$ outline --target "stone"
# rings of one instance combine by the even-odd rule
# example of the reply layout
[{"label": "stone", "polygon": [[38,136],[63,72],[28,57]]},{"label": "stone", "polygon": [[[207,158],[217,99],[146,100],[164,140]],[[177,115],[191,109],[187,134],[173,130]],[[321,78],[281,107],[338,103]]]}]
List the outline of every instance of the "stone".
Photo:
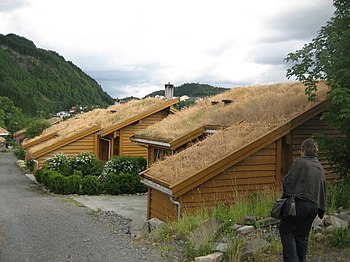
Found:
[{"label": "stone", "polygon": [[256,239],[251,239],[244,247],[242,250],[241,261],[244,261],[254,254],[258,252],[263,249],[267,248],[270,244],[265,240],[260,238],[254,238]]},{"label": "stone", "polygon": [[347,222],[350,223],[350,214],[347,213],[349,212],[342,212],[338,214],[335,214],[335,217]]},{"label": "stone", "polygon": [[344,227],[348,227],[349,223],[348,222],[336,217],[337,216],[329,216],[324,219],[325,224],[327,227],[328,229],[328,226],[334,226],[335,228]]},{"label": "stone", "polygon": [[153,232],[153,231],[163,227],[166,223],[163,221],[157,218],[153,218],[149,220],[148,219],[149,228],[149,232]]},{"label": "stone", "polygon": [[214,239],[221,227],[220,223],[215,219],[214,218],[210,218],[210,219],[204,221],[195,229],[189,234],[189,239],[193,246],[194,250],[198,251],[200,246],[204,243],[210,242]]},{"label": "stone", "polygon": [[239,228],[235,231],[239,234],[243,234],[244,235],[254,231],[254,227],[252,226],[244,226]]},{"label": "stone", "polygon": [[229,244],[226,242],[221,242],[217,244],[213,247],[213,251],[218,252],[226,253],[229,247]]},{"label": "stone", "polygon": [[312,224],[314,226],[319,226],[323,225],[324,221],[323,219],[320,219],[317,215]]},{"label": "stone", "polygon": [[130,228],[130,232],[131,236],[135,238],[139,238],[144,235],[149,233],[149,226],[148,221],[145,221],[144,218],[139,217],[141,218],[136,218],[131,221]]},{"label": "stone", "polygon": [[318,225],[313,225],[312,227],[315,234],[322,233],[322,227]]},{"label": "stone", "polygon": [[220,252],[215,252],[215,253],[207,255],[207,256],[196,257],[195,260],[195,262],[222,262],[224,259],[224,254]]}]

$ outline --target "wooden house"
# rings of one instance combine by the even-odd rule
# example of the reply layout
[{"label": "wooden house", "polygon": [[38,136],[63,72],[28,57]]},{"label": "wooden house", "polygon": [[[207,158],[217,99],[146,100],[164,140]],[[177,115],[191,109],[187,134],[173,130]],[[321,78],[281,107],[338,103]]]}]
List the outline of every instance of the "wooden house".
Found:
[{"label": "wooden house", "polygon": [[72,156],[82,152],[89,152],[95,154],[99,159],[106,160],[110,159],[113,155],[126,156],[147,156],[147,150],[143,147],[137,145],[131,142],[129,138],[136,132],[163,119],[172,112],[172,106],[178,103],[178,99],[166,100],[152,98],[148,98],[143,100],[136,100],[123,104],[111,106],[106,109],[98,109],[82,114],[52,126],[43,132],[43,134],[33,139],[24,142],[22,146],[27,152],[26,158],[33,158],[38,164],[38,166],[42,166],[46,159],[58,153],[64,153]]},{"label": "wooden house", "polygon": [[[141,174],[142,182],[148,186],[148,218],[157,218],[167,221],[181,218],[182,212],[190,212],[199,207],[204,207],[212,208],[219,204],[227,204],[232,203],[237,195],[276,187],[281,181],[295,158],[300,155],[299,151],[301,142],[305,139],[319,133],[336,136],[340,133],[320,120],[320,116],[327,108],[326,93],[328,89],[324,86],[319,86],[318,100],[312,103],[308,102],[304,94],[304,86],[297,84],[285,84],[272,87],[263,87],[249,88],[243,92],[243,96],[237,94],[236,101],[241,101],[229,105],[236,114],[237,120],[243,117],[244,121],[230,126],[221,132],[212,135],[194,146],[154,164]],[[325,169],[327,178],[331,178],[335,175],[321,154],[320,159]]]},{"label": "wooden house", "polygon": [[147,159],[148,167],[152,165],[155,162],[164,160],[165,157],[173,155],[183,150],[204,139],[209,135],[218,132],[223,129],[219,126],[213,125],[206,125],[184,134],[170,141],[168,141],[149,139],[141,135],[137,134],[131,137],[132,141],[146,148],[147,148]]}]

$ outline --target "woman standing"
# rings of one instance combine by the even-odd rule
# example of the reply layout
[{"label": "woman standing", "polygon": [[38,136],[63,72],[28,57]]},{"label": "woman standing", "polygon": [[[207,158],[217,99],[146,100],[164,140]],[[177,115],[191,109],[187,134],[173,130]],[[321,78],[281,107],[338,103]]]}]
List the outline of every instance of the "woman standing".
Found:
[{"label": "woman standing", "polygon": [[313,221],[317,214],[321,219],[325,212],[326,191],[325,184],[325,176],[323,168],[317,158],[318,148],[317,142],[312,139],[306,139],[301,146],[301,156],[294,161],[288,173],[283,180],[283,197],[295,196],[296,204],[296,216],[288,218],[282,221],[279,229],[283,250],[283,258],[285,262],[305,262],[308,244],[309,234],[311,227]]}]

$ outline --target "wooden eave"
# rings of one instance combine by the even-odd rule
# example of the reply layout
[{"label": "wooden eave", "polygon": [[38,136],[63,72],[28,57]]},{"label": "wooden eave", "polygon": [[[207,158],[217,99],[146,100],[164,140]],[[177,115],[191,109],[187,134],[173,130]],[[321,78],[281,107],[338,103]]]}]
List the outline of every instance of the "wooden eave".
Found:
[{"label": "wooden eave", "polygon": [[215,162],[209,166],[206,167],[194,174],[172,185],[160,180],[147,175],[147,170],[141,175],[147,178],[163,185],[168,185],[169,189],[171,189],[175,198],[177,198],[194,188],[209,180],[239,162],[262,149],[268,145],[284,136],[297,127],[321,113],[325,111],[328,105],[328,101],[324,101],[302,113],[283,125],[274,129],[257,139],[247,145],[245,145]]},{"label": "wooden eave", "polygon": [[25,150],[29,148],[39,144],[52,138],[56,136],[58,132],[59,131],[55,131],[55,132],[50,133],[37,139],[27,142],[22,143],[22,148]]},{"label": "wooden eave", "polygon": [[100,136],[103,137],[112,133],[115,131],[134,123],[140,120],[158,112],[163,110],[176,104],[180,101],[176,98],[171,100],[166,101],[156,108],[148,110],[135,116],[125,120],[121,122],[106,128],[100,131]]},{"label": "wooden eave", "polygon": [[218,130],[222,127],[215,125],[205,125],[190,132],[180,137],[169,142],[168,142],[164,140],[154,140],[148,139],[142,136],[136,135],[132,136],[131,139],[132,141],[143,144],[145,146],[156,146],[157,148],[161,148],[171,150],[175,150],[181,146],[197,138],[205,133],[205,131],[210,130]]},{"label": "wooden eave", "polygon": [[32,157],[35,158],[37,158],[49,152],[53,151],[66,145],[80,139],[81,138],[97,132],[100,130],[100,125],[98,125],[82,131],[76,134],[74,134],[57,142],[52,144],[45,148],[38,150],[39,151],[30,152]]}]

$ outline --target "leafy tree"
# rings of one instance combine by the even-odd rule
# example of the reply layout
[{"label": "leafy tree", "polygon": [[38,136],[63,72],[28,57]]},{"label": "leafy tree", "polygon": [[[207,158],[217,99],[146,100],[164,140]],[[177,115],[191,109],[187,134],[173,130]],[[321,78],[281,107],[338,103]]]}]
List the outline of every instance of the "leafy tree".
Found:
[{"label": "leafy tree", "polygon": [[26,129],[26,133],[25,134],[26,138],[33,138],[36,136],[40,135],[44,129],[48,128],[50,125],[50,123],[45,119],[39,118],[30,122]]},{"label": "leafy tree", "polygon": [[11,99],[7,97],[1,97],[0,95],[0,106],[1,110],[0,115],[0,123],[3,123],[4,128],[6,128],[9,132],[13,133],[21,129],[25,126],[26,120],[26,119],[22,112],[19,108],[15,106]]},{"label": "leafy tree", "polygon": [[332,139],[328,138],[323,142],[329,151],[329,159],[330,163],[341,176],[349,176],[350,168],[350,74],[350,0],[334,0],[333,3],[336,9],[334,15],[318,33],[317,37],[307,44],[302,49],[289,54],[286,58],[286,62],[293,62],[293,66],[287,71],[287,77],[295,76],[297,80],[302,81],[306,87],[305,91],[310,100],[315,99],[317,89],[316,84],[318,80],[325,80],[329,87],[329,100],[330,102],[329,111],[323,115],[323,119],[327,121],[330,125],[339,129],[344,136],[339,138]]}]

